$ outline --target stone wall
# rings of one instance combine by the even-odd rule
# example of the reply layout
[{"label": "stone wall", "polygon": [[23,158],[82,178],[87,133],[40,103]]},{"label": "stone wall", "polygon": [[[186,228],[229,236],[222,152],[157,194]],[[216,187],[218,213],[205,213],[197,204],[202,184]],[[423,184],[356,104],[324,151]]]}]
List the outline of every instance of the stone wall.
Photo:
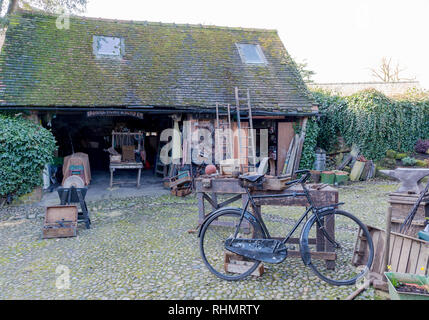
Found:
[{"label": "stone wall", "polygon": [[391,96],[400,95],[405,93],[409,90],[414,88],[421,89],[420,83],[417,81],[404,81],[402,82],[393,82],[389,83],[381,82],[367,82],[345,83],[307,83],[307,86],[312,89],[316,89],[318,88],[332,91],[339,94],[347,96],[355,93],[362,90],[372,88],[383,93],[387,96]]}]

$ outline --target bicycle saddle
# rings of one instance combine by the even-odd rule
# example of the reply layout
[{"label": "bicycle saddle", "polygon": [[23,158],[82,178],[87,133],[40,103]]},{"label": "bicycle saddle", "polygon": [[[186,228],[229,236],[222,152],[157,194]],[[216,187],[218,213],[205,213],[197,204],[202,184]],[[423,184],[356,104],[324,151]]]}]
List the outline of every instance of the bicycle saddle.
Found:
[{"label": "bicycle saddle", "polygon": [[240,174],[239,179],[245,181],[252,183],[256,183],[260,182],[261,178],[265,177],[264,176],[264,174],[258,174],[254,175],[241,175]]}]

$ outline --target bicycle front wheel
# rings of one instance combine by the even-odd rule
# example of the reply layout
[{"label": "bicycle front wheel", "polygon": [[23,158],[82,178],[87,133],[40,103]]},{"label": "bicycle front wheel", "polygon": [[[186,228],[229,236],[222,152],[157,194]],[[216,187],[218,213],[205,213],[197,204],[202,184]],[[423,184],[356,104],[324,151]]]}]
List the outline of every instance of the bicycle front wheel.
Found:
[{"label": "bicycle front wheel", "polygon": [[319,278],[333,285],[352,285],[367,274],[372,264],[374,256],[374,249],[372,239],[366,226],[357,218],[353,215],[347,212],[339,210],[332,210],[318,215],[327,233],[323,232],[315,216],[310,219],[303,228],[301,236],[301,248],[305,265],[309,266]]},{"label": "bicycle front wheel", "polygon": [[[241,256],[231,253],[225,249],[225,240],[234,236],[240,221],[242,210],[227,209],[221,211],[210,218],[202,227],[200,238],[200,253],[205,264],[212,273],[225,280],[239,280],[251,274],[256,270],[260,263],[259,261],[247,259]],[[237,238],[253,238],[262,239],[266,238],[264,231],[256,219],[250,213],[246,212],[240,225]]]}]

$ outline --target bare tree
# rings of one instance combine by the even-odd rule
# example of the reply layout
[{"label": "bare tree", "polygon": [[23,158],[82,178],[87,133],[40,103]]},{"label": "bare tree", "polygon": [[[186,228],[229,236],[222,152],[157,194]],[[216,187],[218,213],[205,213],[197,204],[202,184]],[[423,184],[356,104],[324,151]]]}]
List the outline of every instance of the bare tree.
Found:
[{"label": "bare tree", "polygon": [[400,67],[398,62],[395,66],[392,63],[392,58],[383,57],[381,60],[381,63],[379,67],[375,69],[371,68],[372,76],[381,81],[386,82],[410,81],[411,81],[417,78],[414,77],[412,78],[406,78],[401,75],[407,68]]},{"label": "bare tree", "polygon": [[309,83],[314,82],[312,79],[312,77],[316,74],[313,70],[309,70],[308,68],[308,64],[305,59],[301,62],[295,62],[298,60],[294,59],[296,66],[304,81]]},{"label": "bare tree", "polygon": [[[85,11],[87,2],[87,0],[9,0],[6,15],[8,15],[14,12],[21,6],[24,8],[30,8],[32,7],[53,13],[60,8],[64,8],[72,12],[80,13]],[[1,11],[4,0],[0,0],[0,9]]]},{"label": "bare tree", "polygon": [[17,0],[10,0],[9,3],[7,11],[6,15],[7,14],[8,14],[12,13],[17,10],[17,9],[19,5],[19,1]]}]

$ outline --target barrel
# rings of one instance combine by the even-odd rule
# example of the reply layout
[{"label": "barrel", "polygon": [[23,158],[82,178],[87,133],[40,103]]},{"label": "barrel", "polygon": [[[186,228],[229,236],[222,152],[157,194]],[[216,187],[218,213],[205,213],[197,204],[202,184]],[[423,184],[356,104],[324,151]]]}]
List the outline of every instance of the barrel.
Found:
[{"label": "barrel", "polygon": [[322,150],[319,149],[315,154],[315,161],[313,165],[313,169],[316,170],[322,171],[325,170],[326,164],[326,152]]}]

